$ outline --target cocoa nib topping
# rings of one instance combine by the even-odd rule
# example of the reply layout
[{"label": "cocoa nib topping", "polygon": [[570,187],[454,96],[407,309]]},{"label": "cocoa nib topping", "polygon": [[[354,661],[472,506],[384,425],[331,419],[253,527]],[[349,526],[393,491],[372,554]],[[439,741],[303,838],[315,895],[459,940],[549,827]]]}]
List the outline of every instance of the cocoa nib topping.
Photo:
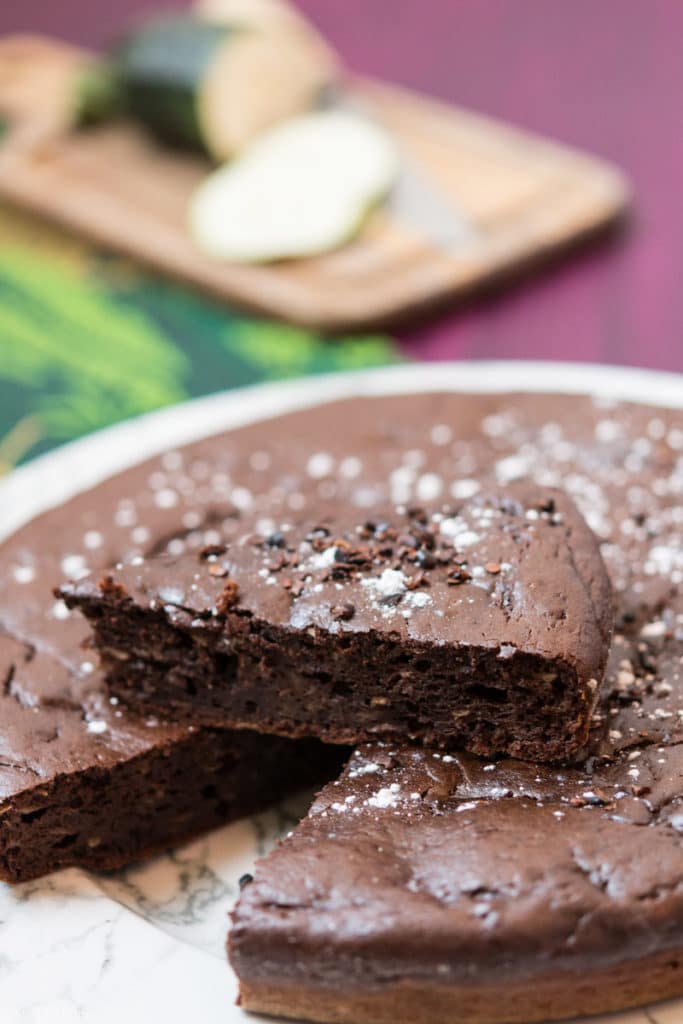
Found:
[{"label": "cocoa nib topping", "polygon": [[208,562],[208,574],[214,578],[222,578],[229,575],[229,568],[218,559],[227,553],[227,547],[222,544],[210,544],[203,547],[199,553],[199,558],[200,562]]},{"label": "cocoa nib topping", "polygon": [[425,572],[421,571],[406,578],[405,586],[407,590],[414,590],[422,586],[429,586],[429,580]]},{"label": "cocoa nib topping", "polygon": [[355,615],[355,606],[349,602],[345,602],[340,604],[334,605],[331,609],[332,618],[336,620],[348,621]]},{"label": "cocoa nib topping", "polygon": [[415,556],[415,563],[422,569],[426,570],[435,568],[437,564],[437,560],[431,551],[422,549],[417,549]]},{"label": "cocoa nib topping", "polygon": [[280,578],[281,585],[295,597],[301,593],[313,572],[320,573],[316,578],[322,581],[346,582],[367,574],[391,570],[403,572],[405,590],[411,590],[430,586],[429,571],[441,567],[457,566],[458,582],[464,582],[471,577],[463,567],[465,563],[458,559],[457,550],[451,538],[440,533],[438,521],[431,521],[423,508],[412,508],[405,511],[407,521],[397,525],[385,520],[366,520],[344,535],[335,535],[329,524],[317,524],[306,535],[300,549],[304,553],[299,562],[291,547],[289,557],[283,556],[283,565],[270,563],[265,567],[274,572],[287,564],[291,571]]},{"label": "cocoa nib topping", "polygon": [[120,599],[128,597],[128,591],[124,584],[117,581],[110,575],[105,575],[99,580],[98,589],[104,594]]},{"label": "cocoa nib topping", "polygon": [[228,579],[225,584],[222,592],[216,603],[216,609],[219,614],[224,614],[231,609],[237,604],[238,600],[239,587],[237,583],[233,580]]},{"label": "cocoa nib topping", "polygon": [[[294,599],[309,591],[320,592],[325,583],[332,583],[339,591],[358,582],[365,588],[363,606],[369,602],[376,611],[401,606],[401,614],[410,619],[412,611],[433,604],[433,595],[412,593],[420,588],[471,585],[492,595],[490,600],[503,601],[509,589],[519,546],[520,557],[533,542],[542,522],[553,526],[562,519],[552,492],[536,491],[533,495],[492,492],[430,508],[397,506],[387,513],[343,525],[331,517],[295,524],[283,521],[276,527],[242,537],[241,544],[260,548],[258,574],[270,586],[277,584]],[[341,594],[330,602],[338,611],[332,616],[342,622],[351,616],[338,614],[344,603]],[[455,602],[476,600],[468,596]]]},{"label": "cocoa nib topping", "polygon": [[278,553],[266,563],[266,568],[271,572],[275,573],[280,571],[290,564],[288,556],[282,553]]},{"label": "cocoa nib topping", "polygon": [[280,581],[281,585],[285,590],[290,592],[293,597],[299,597],[305,589],[304,578],[303,574],[299,574],[294,578],[290,575],[281,576]]},{"label": "cocoa nib topping", "polygon": [[268,547],[275,548],[283,548],[285,545],[285,537],[283,532],[279,531],[275,531],[265,538],[265,543]]},{"label": "cocoa nib topping", "polygon": [[447,582],[450,585],[458,585],[469,582],[472,578],[469,571],[462,565],[458,565],[448,573]]}]

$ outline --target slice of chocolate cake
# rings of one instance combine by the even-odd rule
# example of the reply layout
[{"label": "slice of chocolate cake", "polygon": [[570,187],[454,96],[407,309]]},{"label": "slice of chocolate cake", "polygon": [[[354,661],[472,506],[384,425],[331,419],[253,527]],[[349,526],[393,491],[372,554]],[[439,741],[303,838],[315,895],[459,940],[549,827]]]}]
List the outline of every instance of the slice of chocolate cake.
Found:
[{"label": "slice of chocolate cake", "polygon": [[464,748],[487,755],[503,752],[544,761],[569,758],[585,742],[606,661],[612,618],[609,584],[596,541],[571,501],[559,490],[519,487],[478,494],[466,501],[362,517],[345,503],[323,520],[281,521],[269,536],[256,535],[252,519],[229,545],[213,544],[196,554],[138,558],[98,580],[90,578],[60,588],[67,606],[81,608],[91,622],[111,692],[136,711],[213,726],[254,729],[290,737],[312,736],[332,743],[349,743],[382,736]]}]

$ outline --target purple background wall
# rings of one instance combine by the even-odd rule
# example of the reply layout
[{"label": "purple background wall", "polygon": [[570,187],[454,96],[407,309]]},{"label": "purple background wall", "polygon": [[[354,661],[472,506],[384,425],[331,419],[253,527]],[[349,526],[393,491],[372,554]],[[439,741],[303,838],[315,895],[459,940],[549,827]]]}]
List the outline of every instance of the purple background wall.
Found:
[{"label": "purple background wall", "polygon": [[[483,299],[401,336],[407,351],[420,358],[546,358],[590,360],[683,370],[683,134],[681,128],[683,4],[676,0],[399,0],[299,0],[300,7],[320,26],[352,67],[506,119],[611,158],[628,171],[635,189],[635,211],[629,228],[617,239],[598,245],[492,298]],[[0,6],[0,32],[36,30],[94,46],[106,41],[130,14],[160,6],[155,0],[52,0],[5,0]]]}]

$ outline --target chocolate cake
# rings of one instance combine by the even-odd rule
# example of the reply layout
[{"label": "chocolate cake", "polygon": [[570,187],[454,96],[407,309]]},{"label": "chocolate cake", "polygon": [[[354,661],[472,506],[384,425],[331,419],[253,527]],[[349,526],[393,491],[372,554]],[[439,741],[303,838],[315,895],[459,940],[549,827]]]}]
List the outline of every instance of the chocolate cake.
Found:
[{"label": "chocolate cake", "polygon": [[[561,491],[519,485],[426,505],[374,510],[371,518],[360,514],[347,493],[339,496],[334,512],[319,517],[312,480],[304,510],[274,517],[275,529],[263,537],[256,530],[264,508],[242,515],[241,529],[228,544],[214,542],[197,553],[137,558],[99,579],[92,576],[60,589],[68,608],[80,607],[91,622],[111,692],[133,710],[181,721],[346,743],[384,737],[448,747],[460,746],[485,756],[503,752],[538,760],[566,760],[585,743],[607,656],[613,617],[609,584],[595,538],[571,502]],[[280,466],[270,471],[273,486],[280,480]]]},{"label": "chocolate cake", "polygon": [[[304,523],[309,495],[322,518],[342,499],[370,521],[377,509],[448,504],[526,479],[541,488],[560,487],[570,495],[601,542],[617,608],[610,661],[585,760],[575,767],[553,768],[386,743],[361,750],[337,785],[328,787],[301,828],[258,868],[237,909],[232,954],[246,1007],[310,1020],[368,1022],[523,1021],[613,1009],[683,992],[683,664],[683,550],[683,416],[680,412],[552,395],[430,395],[353,400],[305,411],[173,451],[105,485],[19,532],[0,551],[0,616],[6,672],[0,714],[5,716],[0,834],[7,844],[7,815],[18,800],[33,796],[32,809],[46,812],[96,769],[130,771],[167,753],[150,789],[142,779],[115,804],[122,833],[138,793],[148,792],[146,835],[156,806],[168,806],[168,779],[186,783],[193,743],[224,749],[222,733],[132,719],[119,705],[103,703],[102,680],[90,651],[80,649],[88,628],[49,591],[62,580],[157,554],[180,555],[234,542],[248,516],[259,536],[269,537],[284,519]],[[165,841],[193,831],[222,813],[210,788],[178,821],[164,821]],[[25,870],[35,853],[16,843],[19,863]],[[208,757],[197,747],[195,765]]]}]

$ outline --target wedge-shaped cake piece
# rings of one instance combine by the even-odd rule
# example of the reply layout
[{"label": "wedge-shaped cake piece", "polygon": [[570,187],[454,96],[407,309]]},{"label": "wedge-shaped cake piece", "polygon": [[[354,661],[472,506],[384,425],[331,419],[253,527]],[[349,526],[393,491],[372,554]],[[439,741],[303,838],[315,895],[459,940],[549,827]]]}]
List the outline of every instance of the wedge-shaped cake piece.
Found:
[{"label": "wedge-shaped cake piece", "polygon": [[[526,1024],[617,1010],[683,992],[683,849],[669,802],[680,787],[683,749],[674,744],[646,749],[636,762],[608,740],[599,749],[600,757],[580,769],[554,769],[512,760],[488,763],[467,755],[441,755],[423,749],[376,744],[357,750],[340,780],[325,787],[305,820],[255,868],[253,880],[245,886],[233,917],[229,956],[240,979],[241,1005],[251,1011],[307,1021],[366,1024]],[[633,764],[651,787],[647,797],[632,797]],[[646,703],[653,710],[659,702],[653,695]]]},{"label": "wedge-shaped cake piece", "polygon": [[560,491],[518,486],[480,493],[466,501],[432,509],[409,507],[367,517],[343,502],[320,521],[287,519],[265,536],[255,532],[252,522],[227,545],[210,545],[193,554],[134,559],[110,572],[63,586],[60,593],[70,608],[80,608],[90,620],[112,694],[137,711],[212,726],[250,728],[294,738],[308,736],[334,743],[357,742],[378,736],[465,748],[484,755],[503,752],[541,760],[563,759],[575,754],[585,740],[606,662],[612,617],[609,583],[596,541],[571,501]]}]

